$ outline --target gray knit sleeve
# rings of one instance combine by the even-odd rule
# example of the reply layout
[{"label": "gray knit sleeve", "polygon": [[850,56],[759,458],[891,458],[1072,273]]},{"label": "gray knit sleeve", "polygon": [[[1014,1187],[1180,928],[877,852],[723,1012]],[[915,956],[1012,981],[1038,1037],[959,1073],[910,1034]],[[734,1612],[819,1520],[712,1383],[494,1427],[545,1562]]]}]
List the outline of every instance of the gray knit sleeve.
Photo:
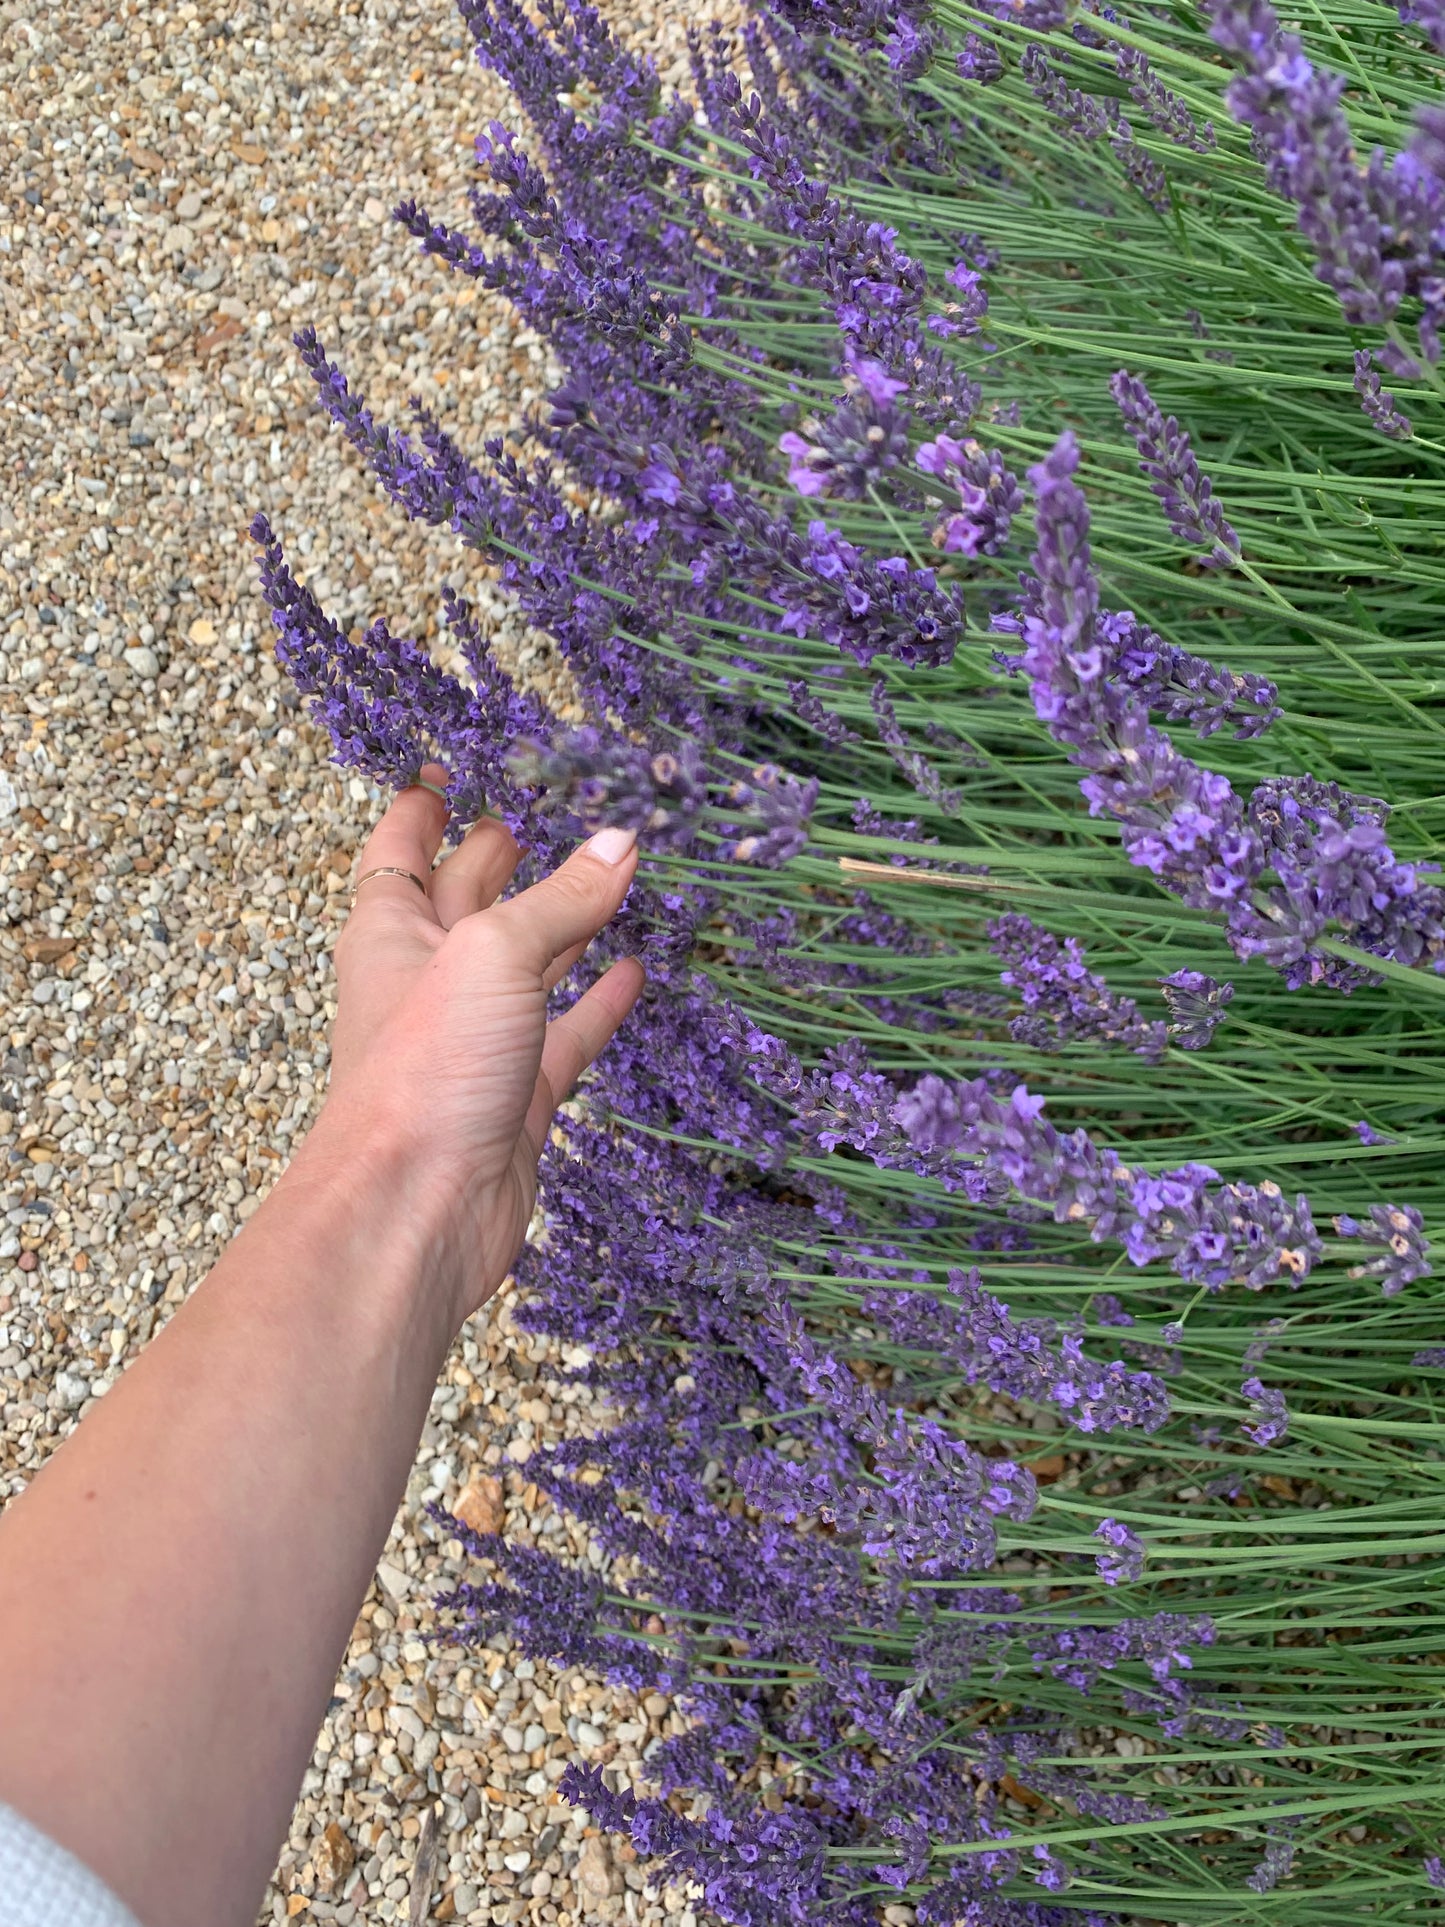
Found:
[{"label": "gray knit sleeve", "polygon": [[141,1927],[135,1917],[81,1861],[8,1806],[0,1802],[0,1927]]}]

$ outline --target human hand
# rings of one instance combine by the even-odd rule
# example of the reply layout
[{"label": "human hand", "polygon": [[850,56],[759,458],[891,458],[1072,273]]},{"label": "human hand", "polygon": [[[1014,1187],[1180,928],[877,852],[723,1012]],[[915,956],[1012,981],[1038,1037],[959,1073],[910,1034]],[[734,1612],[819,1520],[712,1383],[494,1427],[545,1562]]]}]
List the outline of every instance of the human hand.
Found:
[{"label": "human hand", "polygon": [[[339,1007],[332,1034],[330,1087],[315,1133],[343,1165],[370,1157],[380,1143],[385,1158],[400,1159],[401,1182],[387,1175],[394,1210],[412,1212],[442,1243],[455,1327],[496,1291],[517,1256],[533,1213],[538,1159],[554,1112],[630,1011],[644,984],[642,967],[631,959],[614,964],[565,1014],[546,1022],[546,996],[620,906],[637,865],[631,832],[604,829],[549,877],[505,902],[499,902],[521,853],[504,824],[484,818],[433,872],[445,823],[445,805],[433,792],[415,785],[397,796],[356,861],[356,877],[385,864],[429,880],[425,897],[406,876],[378,876],[362,885],[335,949]],[[422,771],[423,779],[444,785],[448,772],[434,763]]]}]

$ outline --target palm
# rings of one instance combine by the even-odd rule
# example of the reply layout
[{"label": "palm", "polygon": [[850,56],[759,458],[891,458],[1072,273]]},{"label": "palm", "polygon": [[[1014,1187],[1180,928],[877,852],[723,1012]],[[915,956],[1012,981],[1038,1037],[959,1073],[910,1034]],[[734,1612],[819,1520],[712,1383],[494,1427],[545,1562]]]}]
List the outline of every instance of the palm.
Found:
[{"label": "palm", "polygon": [[[404,877],[377,877],[362,890],[335,953],[340,1004],[332,1041],[331,1097],[412,1137],[422,1148],[430,1182],[445,1187],[458,1215],[463,1317],[500,1285],[526,1235],[535,1200],[537,1161],[555,1107],[622,1020],[642,987],[640,966],[617,964],[562,1016],[547,1024],[546,996],[621,901],[636,861],[630,854],[610,865],[580,853],[551,878],[505,903],[498,902],[519,855],[504,826],[484,820],[431,876],[426,898]],[[397,800],[359,858],[357,875],[387,864],[426,876],[443,826],[440,803],[425,789],[411,789]]]}]

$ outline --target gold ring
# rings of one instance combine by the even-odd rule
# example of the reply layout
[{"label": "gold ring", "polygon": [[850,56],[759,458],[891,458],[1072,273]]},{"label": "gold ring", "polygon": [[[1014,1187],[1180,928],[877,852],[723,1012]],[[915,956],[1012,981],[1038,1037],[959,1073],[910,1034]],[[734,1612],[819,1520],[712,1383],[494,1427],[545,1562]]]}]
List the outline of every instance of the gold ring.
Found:
[{"label": "gold ring", "polygon": [[350,902],[353,906],[361,884],[375,876],[382,875],[393,875],[409,878],[423,894],[427,895],[427,886],[423,880],[408,870],[394,866],[380,866],[367,872],[357,880],[351,892]]}]

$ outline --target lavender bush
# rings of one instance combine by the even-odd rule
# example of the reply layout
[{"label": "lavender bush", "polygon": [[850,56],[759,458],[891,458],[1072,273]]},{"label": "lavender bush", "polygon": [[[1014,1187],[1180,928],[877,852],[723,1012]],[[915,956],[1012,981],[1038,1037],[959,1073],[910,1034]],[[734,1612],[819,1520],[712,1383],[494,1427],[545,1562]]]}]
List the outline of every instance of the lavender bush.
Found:
[{"label": "lavender bush", "polygon": [[772,0],[732,43],[699,37],[691,98],[674,100],[579,0],[461,0],[481,58],[511,85],[516,122],[483,133],[469,232],[396,210],[435,263],[509,299],[566,372],[517,445],[468,449],[426,412],[384,425],[314,333],[297,337],[324,408],[402,512],[459,534],[557,646],[587,714],[566,724],[508,678],[463,598],[442,598],[464,677],[383,626],[349,638],[292,573],[279,531],[255,525],[282,660],[347,766],[401,785],[434,753],[449,766],[450,838],[487,807],[527,832],[526,880],[602,821],[637,827],[646,856],[624,913],[558,1000],[622,950],[645,960],[650,990],[544,1156],[544,1228],[518,1266],[524,1321],[586,1348],[612,1422],[529,1468],[630,1575],[611,1584],[436,1517],[471,1562],[439,1606],[449,1638],[511,1630],[533,1649],[672,1696],[688,1730],[653,1747],[635,1788],[578,1764],[564,1790],[728,1922],[862,1927],[901,1903],[923,1927],[1064,1927],[1065,1922],[1338,1923],[1430,1917],[1445,1821],[1432,1651],[1445,1608],[1441,1300],[1429,1243],[1445,1212],[1436,1112],[1445,998],[1440,692],[1445,138],[1431,10],[1357,0],[1286,23],[1263,0],[1118,10],[1082,0]]}]

